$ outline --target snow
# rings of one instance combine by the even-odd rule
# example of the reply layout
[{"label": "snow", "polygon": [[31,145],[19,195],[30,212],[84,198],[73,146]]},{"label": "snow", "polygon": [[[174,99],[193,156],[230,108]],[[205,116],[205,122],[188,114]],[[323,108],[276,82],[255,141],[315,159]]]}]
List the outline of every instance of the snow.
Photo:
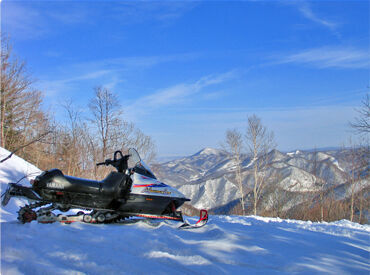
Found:
[{"label": "snow", "polygon": [[35,222],[23,225],[14,221],[2,222],[2,259],[2,274],[13,274],[17,272],[27,274],[111,274],[116,273],[139,274],[182,274],[199,273],[204,274],[215,273],[219,274],[232,273],[242,274],[253,273],[313,273],[368,274],[370,270],[369,261],[369,226],[364,226],[345,221],[334,223],[315,223],[258,217],[220,216],[211,216],[209,224],[202,228],[194,230],[178,230],[176,223],[162,222],[157,228],[142,222],[130,225],[56,224],[39,224]]},{"label": "snow", "polygon": [[230,181],[225,177],[220,178],[207,180],[199,184],[193,184],[183,185],[178,189],[184,194],[195,194],[192,198],[192,205],[199,209],[210,209],[218,205],[223,205],[233,200],[238,199],[238,190],[235,184]]},{"label": "snow", "polygon": [[[29,180],[33,179],[42,172],[41,170],[29,163],[15,155],[14,154],[11,158],[0,164],[0,184],[1,194],[5,191],[9,182],[18,182],[25,186],[29,186]],[[13,217],[14,213],[19,209],[19,207],[24,205],[25,201],[21,199],[11,199],[5,210],[4,208],[0,208],[0,222],[9,217]],[[4,148],[0,147],[0,159],[3,159],[8,156],[10,152]]]},{"label": "snow", "polygon": [[[1,221],[1,274],[213,274],[290,274],[294,273],[307,274],[329,273],[334,274],[370,274],[369,256],[370,226],[354,223],[344,220],[331,223],[318,223],[253,216],[211,216],[208,224],[204,227],[196,229],[180,230],[175,222],[146,223],[142,221],[137,223],[124,225],[114,224],[106,225],[75,223],[69,225],[57,223],[51,224],[39,224],[34,221],[27,224],[17,223],[15,205],[22,202],[13,198],[6,207],[2,208]],[[32,170],[27,163],[15,157],[0,165],[1,184],[3,191],[6,182],[15,181],[24,173],[28,173]],[[17,170],[11,173],[4,173],[13,169]],[[10,213],[3,216],[3,211]],[[193,222],[195,218],[187,218]]]},{"label": "snow", "polygon": [[213,148],[208,148],[209,147],[202,149],[202,150],[195,154],[196,155],[217,155],[221,153],[221,151]]}]

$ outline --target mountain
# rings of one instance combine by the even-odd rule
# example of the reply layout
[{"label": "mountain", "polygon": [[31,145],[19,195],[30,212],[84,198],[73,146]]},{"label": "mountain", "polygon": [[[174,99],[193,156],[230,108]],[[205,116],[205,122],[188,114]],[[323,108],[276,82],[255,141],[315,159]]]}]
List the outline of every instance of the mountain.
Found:
[{"label": "mountain", "polygon": [[[272,201],[277,199],[285,201],[282,207],[285,212],[306,200],[314,200],[320,192],[325,191],[327,196],[329,190],[333,191],[337,200],[343,200],[350,196],[351,185],[348,180],[351,172],[350,167],[351,166],[347,150],[337,150],[323,151],[299,151],[284,153],[273,149],[268,155],[268,167],[265,172],[267,180],[259,207],[265,211],[270,211],[274,206]],[[171,185],[175,186],[182,192],[191,199],[191,205],[196,208],[215,209],[216,213],[228,214],[232,208],[239,204],[239,194],[235,176],[236,166],[230,155],[226,151],[210,148],[206,148],[193,155],[158,165],[155,169],[159,179]],[[246,194],[246,200],[250,205],[254,182],[253,173],[254,160],[250,159],[247,155],[241,155],[243,187]],[[370,185],[369,180],[365,179],[355,186],[359,190],[365,188],[369,189]],[[324,181],[324,191],[322,186]]]},{"label": "mountain", "polygon": [[[156,223],[143,221],[129,225],[107,224],[94,224],[74,223],[69,225],[60,223],[41,224],[34,221],[27,224],[21,224],[16,220],[18,206],[24,201],[12,198],[5,208],[1,207],[1,274],[150,274],[270,274],[274,273],[285,274],[299,273],[308,274],[316,273],[349,274],[370,274],[368,245],[370,230],[370,225],[362,225],[344,220],[328,223],[316,223],[294,220],[253,216],[226,216],[210,215],[207,226],[194,230],[180,230],[175,222],[168,221]],[[6,188],[6,184],[23,178],[21,184],[28,185],[31,178],[41,170],[18,157],[14,156],[0,165],[0,179],[2,191]],[[192,160],[212,169],[207,160],[213,159],[221,164],[219,168],[224,171],[229,169],[221,162],[222,151],[205,151],[192,156]],[[9,152],[0,148],[0,157],[6,156]],[[195,221],[195,217],[186,218]]]}]

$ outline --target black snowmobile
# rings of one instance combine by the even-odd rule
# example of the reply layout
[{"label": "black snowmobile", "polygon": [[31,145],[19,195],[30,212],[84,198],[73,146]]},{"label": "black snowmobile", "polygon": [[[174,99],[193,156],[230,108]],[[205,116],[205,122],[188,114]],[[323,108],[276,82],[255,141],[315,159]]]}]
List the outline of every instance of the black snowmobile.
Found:
[{"label": "black snowmobile", "polygon": [[[135,149],[130,149],[128,155],[123,155],[122,151],[115,151],[113,159],[108,159],[101,163],[97,163],[97,167],[102,165],[115,167],[117,171],[109,173],[107,177],[101,181],[90,180],[64,175],[60,169],[53,169],[45,171],[31,181],[32,187],[27,187],[14,183],[9,183],[7,189],[2,196],[2,205],[6,206],[11,197],[24,197],[33,203],[20,208],[18,212],[18,219],[22,224],[36,220],[41,223],[51,223],[56,221],[67,223],[78,221],[89,223],[110,223],[119,222],[132,217],[139,217],[151,219],[166,219],[184,222],[180,227],[199,227],[205,225],[208,220],[208,214],[206,210],[201,210],[198,222],[192,225],[183,219],[182,213],[177,210],[185,201],[191,201],[177,190],[157,180],[153,173],[142,160]],[[74,215],[55,214],[51,211],[58,210],[65,213],[71,209],[82,209],[87,211],[80,211]]]}]

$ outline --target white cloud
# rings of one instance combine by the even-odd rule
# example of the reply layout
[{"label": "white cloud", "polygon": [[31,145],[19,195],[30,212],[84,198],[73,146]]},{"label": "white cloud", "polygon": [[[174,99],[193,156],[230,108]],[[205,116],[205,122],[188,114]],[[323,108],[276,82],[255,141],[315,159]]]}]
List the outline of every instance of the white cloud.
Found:
[{"label": "white cloud", "polygon": [[7,2],[2,3],[1,11],[2,21],[1,19],[2,28],[2,32],[10,34],[18,38],[27,39],[37,38],[43,35],[47,32],[47,27],[44,21],[40,19],[40,12],[34,9],[29,8],[26,6],[21,5],[15,2],[5,1]]},{"label": "white cloud", "polygon": [[29,1],[25,1],[13,2],[5,1],[2,6],[2,26],[3,32],[9,33],[13,37],[17,39],[33,39],[45,36],[53,32],[51,23],[56,23],[62,25],[69,25],[90,22],[93,17],[90,10],[86,9],[86,3],[80,2],[65,2]]},{"label": "white cloud", "polygon": [[369,52],[365,50],[348,47],[322,47],[320,48],[308,49],[300,52],[275,58],[278,64],[287,63],[305,64],[313,66],[319,68],[335,68],[358,69],[368,69],[370,64],[369,57]]},{"label": "white cloud", "polygon": [[61,66],[55,70],[40,78],[38,85],[41,90],[46,91],[47,98],[54,97],[65,94],[68,91],[73,90],[73,86],[78,87],[81,82],[91,80],[97,84],[102,85],[112,90],[116,88],[118,84],[124,82],[128,72],[130,73],[136,70],[142,70],[150,68],[163,63],[172,62],[188,62],[199,56],[198,54],[187,53],[183,54],[178,54],[158,56],[143,56],[121,57],[107,59],[95,60],[87,62],[83,62]]},{"label": "white cloud", "polygon": [[126,115],[130,117],[134,121],[135,117],[149,113],[155,109],[170,105],[177,104],[189,99],[193,96],[195,96],[201,92],[205,88],[209,86],[219,84],[236,77],[237,73],[236,71],[230,71],[225,73],[216,75],[207,75],[192,83],[181,83],[158,91],[154,93],[140,98],[128,107],[126,109]]},{"label": "white cloud", "polygon": [[66,1],[5,1],[2,5],[2,31],[10,34],[17,39],[24,40],[33,39],[47,36],[56,32],[53,29],[55,24],[59,25],[63,27],[67,25],[97,24],[97,18],[105,17],[109,13],[109,20],[114,22],[114,24],[129,25],[150,21],[165,23],[170,23],[198,5],[194,2],[174,2],[130,1],[104,2],[106,1],[78,1],[68,0]]},{"label": "white cloud", "polygon": [[303,0],[298,0],[296,1],[279,1],[279,4],[292,6],[296,8],[302,16],[314,23],[318,25],[322,26],[328,29],[333,32],[334,32],[335,35],[339,36],[339,35],[336,30],[338,28],[339,24],[326,18],[324,18],[324,16],[320,14],[320,15],[316,12],[314,12],[311,6],[311,3],[308,2]]},{"label": "white cloud", "polygon": [[313,11],[311,7],[308,2],[299,1],[295,3],[297,3],[298,4],[298,8],[302,15],[308,19],[314,22],[330,29],[330,30],[334,30],[337,28],[338,24],[331,21],[323,18],[324,17],[321,17],[315,13]]},{"label": "white cloud", "polygon": [[120,2],[115,6],[114,13],[110,15],[121,23],[126,25],[131,24],[141,23],[147,21],[158,21],[167,23],[181,17],[184,14],[199,4],[192,1],[164,1],[160,2],[152,1],[126,1],[124,2]]},{"label": "white cloud", "polygon": [[199,54],[195,53],[178,53],[180,54],[162,55],[140,56],[117,57],[78,63],[71,65],[78,70],[82,70],[94,68],[128,68],[131,70],[137,68],[142,69],[149,68],[155,66],[159,64],[170,62],[187,62],[191,61],[200,56]]}]

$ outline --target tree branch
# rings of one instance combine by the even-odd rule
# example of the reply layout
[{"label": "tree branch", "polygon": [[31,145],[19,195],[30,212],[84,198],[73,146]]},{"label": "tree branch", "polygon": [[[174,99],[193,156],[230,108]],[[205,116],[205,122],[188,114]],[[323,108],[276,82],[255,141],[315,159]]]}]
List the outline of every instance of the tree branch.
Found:
[{"label": "tree branch", "polygon": [[19,147],[14,150],[5,158],[1,160],[0,159],[0,163],[2,163],[9,159],[18,151],[38,141],[39,141],[46,136],[52,132],[53,131],[48,131],[46,132],[41,134],[36,138],[29,142]]}]

